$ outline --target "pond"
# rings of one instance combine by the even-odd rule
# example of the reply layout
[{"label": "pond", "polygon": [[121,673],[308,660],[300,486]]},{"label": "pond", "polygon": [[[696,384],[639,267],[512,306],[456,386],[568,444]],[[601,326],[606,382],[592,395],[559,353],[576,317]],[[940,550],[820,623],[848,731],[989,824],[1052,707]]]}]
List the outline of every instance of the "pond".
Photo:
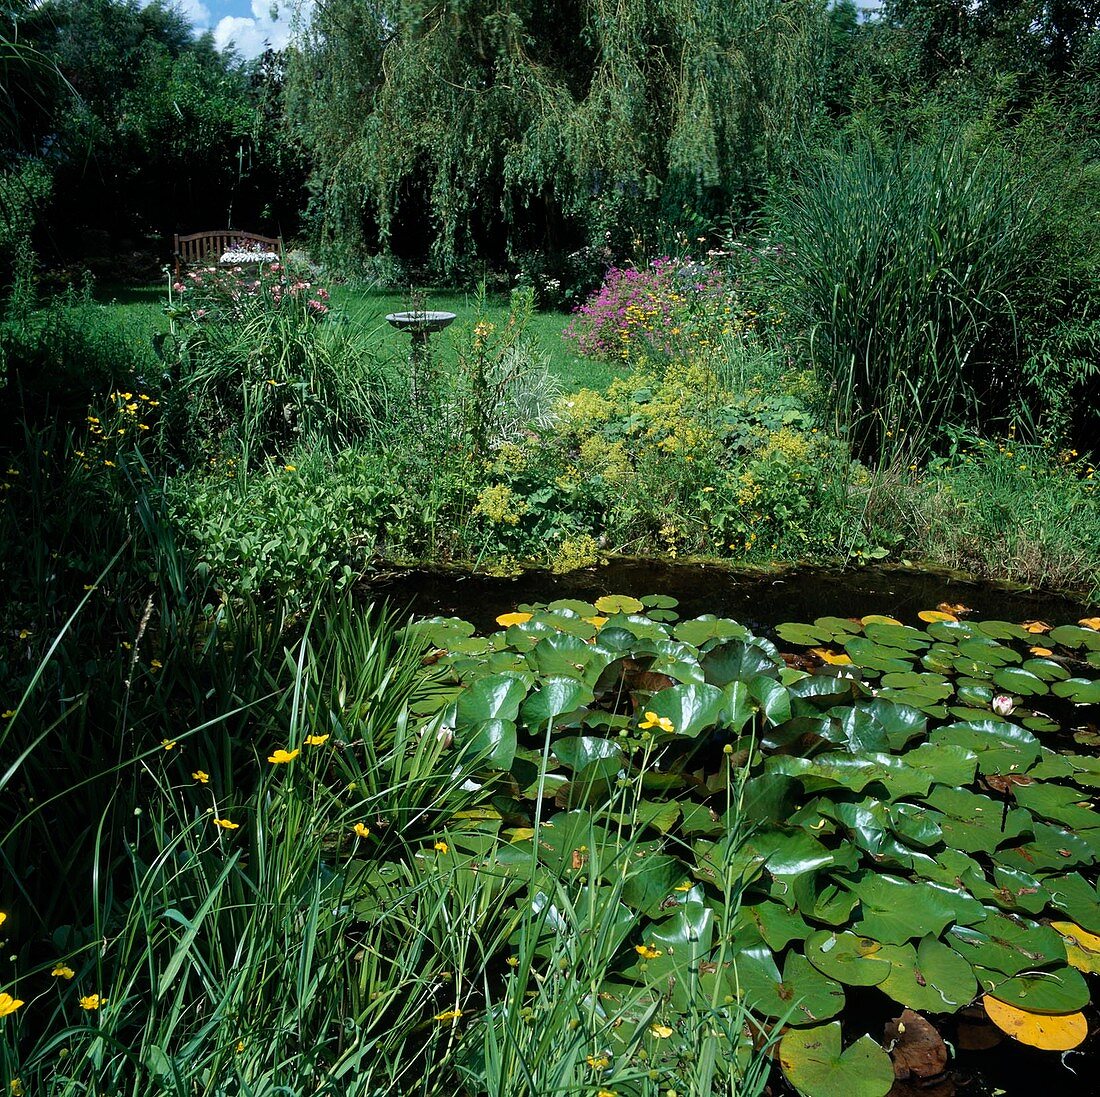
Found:
[{"label": "pond", "polygon": [[763,632],[784,621],[809,621],[828,614],[840,617],[888,614],[907,620],[941,602],[960,602],[972,608],[977,616],[1010,620],[1043,619],[1054,623],[1074,621],[1087,614],[1089,607],[1069,596],[980,582],[950,573],[892,567],[872,567],[850,570],[799,567],[779,572],[740,571],[713,565],[674,564],[640,559],[619,559],[604,566],[557,575],[544,571],[528,571],[516,577],[500,577],[449,569],[414,569],[388,573],[373,580],[369,589],[420,615],[459,616],[482,630],[491,629],[498,614],[530,602],[548,603],[561,598],[592,600],[607,593],[660,594],[676,598],[681,619],[707,613],[732,618]]},{"label": "pond", "polygon": [[[1043,640],[1020,627],[1023,622],[1045,621],[1044,634],[1052,626],[1067,625],[1096,612],[1070,596],[982,583],[954,574],[886,567],[844,571],[814,568],[796,568],[781,572],[739,572],[714,566],[657,563],[643,560],[618,560],[606,566],[560,575],[532,571],[511,579],[446,570],[412,570],[379,576],[369,588],[370,594],[384,596],[393,604],[422,616],[458,617],[473,624],[481,635],[498,632],[497,616],[515,610],[533,609],[537,625],[541,606],[567,598],[594,604],[605,595],[658,596],[676,600],[675,612],[681,622],[706,614],[730,618],[775,641],[791,670],[800,667],[813,640],[814,626],[794,626],[790,622],[818,622],[819,632],[832,630],[831,647],[847,647],[857,664],[883,673],[872,695],[894,694],[900,702],[906,689],[916,704],[921,703],[920,690],[938,676],[921,669],[921,652],[931,656],[935,649],[951,649],[954,667],[924,661],[923,668],[942,670],[960,690],[954,704],[965,698],[990,716],[990,699],[1003,682],[1028,682],[1032,672],[1012,665],[982,664],[985,657],[1010,660],[1007,646],[998,641],[1013,641],[1025,659],[1027,645],[1045,657],[1026,660],[1037,672],[1052,674],[1052,688],[1036,679],[1031,688],[1036,696],[1042,694],[1042,708],[1028,712],[1022,701],[1015,717],[1042,737],[1047,747],[1082,756],[1095,754],[1097,709],[1091,695],[1062,692],[1055,678],[1070,676],[1064,666],[1084,666],[1084,658],[1070,654],[1072,644],[1078,642],[1082,629],[1053,629],[1053,638]],[[897,1082],[890,1097],[921,1093],[928,1097],[995,1097],[1000,1094],[1031,1094],[1039,1087],[1055,1083],[1060,1094],[1085,1096],[1100,1091],[1097,1081],[1098,1055],[1096,1010],[1088,1005],[1085,1010],[1092,1035],[1076,1050],[1060,1059],[1057,1053],[1036,1050],[1005,1037],[991,1025],[982,1010],[980,991],[977,1006],[940,1016],[936,1027],[955,1052],[945,1073],[923,1085]],[[845,1046],[862,1033],[869,1033],[889,1049],[891,1037],[883,1035],[883,1019],[900,1011],[899,1005],[886,1003],[883,986],[896,1002],[912,998],[928,1002],[930,992],[916,969],[920,989],[898,990],[895,973],[879,986],[841,972],[827,952],[855,939],[838,929],[831,934],[822,929],[806,939],[805,954],[814,956],[809,967],[797,954],[800,944],[788,951],[780,988],[792,985],[796,996],[824,992],[819,976],[823,971],[844,983],[847,996],[842,1016]],[[919,892],[928,899],[937,885],[951,887],[950,879],[967,858],[960,858],[960,848],[985,857],[984,839],[972,828],[977,825],[954,802],[988,805],[987,792],[997,797],[999,774],[1018,770],[990,754],[981,756],[976,782],[973,771],[953,789],[948,778],[943,792],[930,794],[925,800],[902,793],[883,802],[882,811],[915,810],[901,799],[920,801],[919,812],[937,817],[959,846],[935,854],[936,842],[928,841],[925,846],[940,863],[940,870],[926,857],[916,853],[916,879],[911,885],[914,904]],[[871,816],[881,808],[866,799],[862,784],[836,789],[837,778],[823,767],[814,771],[799,814],[804,817],[798,826],[808,826],[813,833],[829,833],[835,825],[852,824],[848,809],[865,812],[850,834],[862,828],[863,841],[854,839],[865,853],[865,880],[860,895],[866,932],[879,927],[878,940],[889,940],[884,921],[872,924],[875,918],[889,920],[891,902],[885,902],[877,915],[866,912],[876,909],[870,893],[877,882],[884,887],[898,869],[896,860],[883,866],[871,835],[877,825]],[[1005,820],[1013,825],[1030,825],[1019,805],[1009,810],[1010,793],[1005,793],[999,834],[993,834],[989,851],[997,849],[1004,863],[993,868],[1002,887],[1007,880],[1035,884],[1003,847],[1014,843],[1005,832]],[[1029,904],[1028,896],[1036,888],[1022,885],[1018,896],[1005,904],[992,888],[985,898],[1011,912],[1022,911],[1037,918],[1043,911],[1043,903]],[[950,735],[965,735],[957,723],[921,749],[936,755],[940,762],[962,749]],[[932,983],[936,954],[941,960],[949,954],[940,942],[927,938],[921,945],[920,960]],[[766,917],[789,917],[769,902],[775,892],[761,903],[759,895],[746,909],[761,912],[764,936],[776,927]],[[756,982],[763,1003],[775,990],[775,968],[769,951],[764,973]],[[813,763],[797,757],[787,766],[779,758],[779,766],[787,778],[803,780]],[[1069,797],[1076,812],[1092,805],[1088,781]],[[926,633],[918,636],[914,629],[880,621],[867,625],[874,615],[896,618],[907,626],[933,622]],[[981,711],[951,708],[936,718],[942,722],[951,717],[981,719]],[[926,612],[947,604],[957,607],[962,623],[942,611],[940,622]],[[964,941],[981,937],[964,927],[950,940],[958,952]],[[798,754],[778,736],[772,746],[775,755]],[[793,1093],[777,1070],[773,1082],[772,1093]],[[504,642],[524,650],[523,637],[511,627]],[[1059,813],[1045,805],[1035,817],[1036,824],[1050,832],[1050,825],[1038,822],[1044,810],[1048,821]],[[749,987],[755,977],[751,963],[742,963],[744,986]],[[982,963],[996,963],[990,951],[983,956],[976,953],[975,970],[982,970]],[[1019,796],[1020,803],[1038,804],[1038,786],[1033,785],[1029,797]],[[1036,639],[1057,649],[1054,661],[1043,661],[1050,652],[1041,650]],[[937,698],[933,696],[922,702],[926,714],[937,712]],[[858,633],[860,624],[861,617],[865,637],[844,634],[846,621]],[[787,831],[789,816],[774,820],[773,830]],[[664,695],[693,687],[672,685],[670,677]],[[646,703],[662,712],[659,692]],[[883,647],[888,641],[901,646],[884,657]],[[866,964],[871,957],[854,954],[853,965]],[[892,666],[902,656],[913,664],[903,669]],[[781,1002],[767,1015],[777,1018],[783,1015]],[[978,951],[992,948],[993,930]],[[1032,745],[1026,749],[1039,750],[1036,739],[1021,730]],[[902,955],[889,944],[882,954]],[[707,645],[697,636],[693,641],[702,652]],[[963,785],[975,784],[976,793],[963,792]],[[997,815],[1001,817],[1001,799],[993,800]],[[836,875],[843,878],[850,867],[840,866]],[[448,646],[445,632],[440,632],[439,645]],[[1021,847],[1021,856],[1028,857],[1036,851]],[[871,661],[861,663],[857,653],[863,651]],[[822,919],[828,925],[844,926],[848,923]],[[778,944],[774,951],[776,960],[786,945]],[[1030,977],[1026,972],[1015,979],[1025,984]],[[788,978],[789,969],[803,973],[797,978]],[[993,981],[1005,984],[1005,976],[994,974]],[[690,640],[686,630],[677,634],[677,639]],[[945,1002],[944,989],[936,982],[935,988]],[[817,899],[811,894],[802,900],[812,905]],[[970,990],[964,991],[959,1001],[969,1001]],[[817,800],[812,799],[815,789],[826,794]],[[937,1009],[927,1004],[924,1011],[934,1015]],[[926,840],[911,833],[918,846]],[[823,1089],[819,1092],[843,1093],[840,1089]],[[968,744],[981,752],[982,746],[975,741]],[[988,631],[979,636],[977,622]],[[932,880],[933,891],[921,879]],[[532,626],[520,621],[519,630]],[[767,734],[760,741],[768,749]],[[1091,703],[1076,703],[1087,696]],[[686,729],[677,716],[677,727]],[[720,635],[734,636],[731,629]],[[822,808],[831,795],[833,802]],[[827,940],[815,944],[817,936]]]}]

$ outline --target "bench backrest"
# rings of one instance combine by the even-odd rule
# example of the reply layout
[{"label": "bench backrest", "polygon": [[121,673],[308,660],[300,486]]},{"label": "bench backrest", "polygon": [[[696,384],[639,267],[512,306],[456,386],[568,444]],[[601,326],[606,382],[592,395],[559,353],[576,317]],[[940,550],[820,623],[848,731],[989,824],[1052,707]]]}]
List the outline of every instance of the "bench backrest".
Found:
[{"label": "bench backrest", "polygon": [[281,254],[283,249],[282,237],[269,237],[249,232],[228,229],[206,231],[183,235],[175,234],[174,243],[175,262],[177,273],[181,265],[195,264],[211,257],[217,257],[229,250],[244,246],[258,244]]}]

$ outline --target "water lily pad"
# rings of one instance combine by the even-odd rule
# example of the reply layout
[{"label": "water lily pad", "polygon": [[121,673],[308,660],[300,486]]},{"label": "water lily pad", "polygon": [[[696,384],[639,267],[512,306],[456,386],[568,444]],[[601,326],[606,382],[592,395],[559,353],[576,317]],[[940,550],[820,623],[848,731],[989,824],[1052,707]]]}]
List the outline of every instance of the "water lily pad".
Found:
[{"label": "water lily pad", "polygon": [[904,755],[905,764],[913,768],[920,769],[929,774],[934,782],[954,787],[961,787],[972,783],[976,774],[978,756],[973,750],[958,744],[945,742],[936,744],[924,743]]},{"label": "water lily pad", "polygon": [[820,930],[806,940],[805,955],[812,965],[827,976],[847,985],[860,986],[876,986],[890,974],[891,964],[878,955],[883,946],[878,942],[849,931],[840,932]]},{"label": "water lily pad", "polygon": [[841,1027],[838,1021],[827,1025],[808,1029],[791,1029],[781,1039],[779,1051],[780,1064],[787,1079],[803,1097],[884,1097],[893,1086],[894,1072],[889,1056],[868,1036],[861,1037],[842,1052]]},{"label": "water lily pad", "polygon": [[1051,896],[1051,902],[1054,907],[1075,921],[1078,925],[1091,932],[1100,933],[1100,896],[1095,888],[1076,872],[1060,878],[1048,878],[1044,883]]},{"label": "water lily pad", "polygon": [[1025,773],[1040,757],[1042,748],[1035,736],[1021,727],[993,718],[985,718],[949,724],[935,730],[928,739],[933,745],[953,744],[965,747],[977,754],[979,771],[984,774],[993,773]]},{"label": "water lily pad", "polygon": [[1070,671],[1060,663],[1048,658],[1033,658],[1026,660],[1023,664],[1023,668],[1046,682],[1064,680],[1070,677]]},{"label": "water lily pad", "polygon": [[642,602],[635,597],[621,595],[606,595],[597,599],[594,604],[594,608],[601,614],[611,615],[616,614],[634,614],[641,613],[645,608]]},{"label": "water lily pad", "polygon": [[1015,796],[1018,803],[1035,814],[1076,831],[1093,828],[1100,826],[1100,815],[1091,808],[1087,796],[1078,789],[1047,783],[1038,782],[1015,788]]},{"label": "water lily pad", "polygon": [[646,710],[671,720],[676,735],[692,738],[716,724],[726,700],[722,690],[710,684],[680,684],[655,692],[646,705]]},{"label": "water lily pad", "polygon": [[929,646],[930,641],[926,634],[910,626],[872,622],[864,627],[864,635],[878,645],[910,652],[922,651]]},{"label": "water lily pad", "polygon": [[1031,816],[1017,807],[1005,812],[1005,805],[986,796],[973,793],[965,789],[937,786],[926,798],[927,804],[944,814],[941,823],[945,843],[955,849],[970,853],[986,853],[1031,832]]},{"label": "water lily pad", "polygon": [[715,647],[706,653],[700,663],[706,682],[721,687],[735,681],[745,681],[756,675],[766,674],[774,678],[782,663],[758,644],[734,640]]},{"label": "water lily pad", "polygon": [[[898,944],[930,934],[939,935],[947,925],[958,919],[961,911],[966,911],[965,902],[973,904],[973,900],[928,883],[910,881],[887,875],[872,874],[852,886],[860,900],[863,917],[853,925],[854,932],[885,944]],[[969,921],[973,911],[972,906],[961,920]]]},{"label": "water lily pad", "polygon": [[1029,639],[1031,634],[1020,625],[1008,622],[996,620],[976,622],[977,629],[986,636],[997,640],[1010,639]]},{"label": "water lily pad", "polygon": [[1053,921],[1050,926],[1062,936],[1065,945],[1068,963],[1083,973],[1100,974],[1100,936],[1089,932],[1073,922]]},{"label": "water lily pad", "polygon": [[993,682],[1002,689],[1010,693],[1022,696],[1036,696],[1045,694],[1049,691],[1046,682],[1031,672],[1020,667],[1003,667],[993,672]]},{"label": "water lily pad", "polygon": [[1049,1014],[1074,1012],[1088,1005],[1090,998],[1088,987],[1081,973],[1074,968],[1067,965],[1046,971],[1022,974],[1003,979],[997,977],[988,981],[987,992],[998,1000],[1032,1012]]},{"label": "water lily pad", "polygon": [[1077,704],[1100,704],[1100,679],[1090,680],[1078,677],[1074,677],[1056,683],[1051,687],[1054,694]]},{"label": "water lily pad", "polygon": [[1078,834],[1061,827],[1033,820],[1030,828],[1032,835],[1031,839],[998,849],[993,854],[994,860],[1000,864],[1034,873],[1061,872],[1076,867],[1094,864],[1098,858],[1097,843],[1085,837],[1096,832],[1085,832]]},{"label": "water lily pad", "polygon": [[769,949],[742,951],[735,959],[736,975],[744,1004],[758,1014],[773,1018],[783,1018],[794,1024],[815,1024],[834,1016],[844,1008],[845,994],[842,985],[818,972],[800,953],[792,952],[787,955],[781,977]]},{"label": "water lily pad", "polygon": [[909,944],[884,946],[880,955],[891,964],[891,972],[879,986],[881,990],[902,1005],[926,1013],[953,1013],[972,1001],[978,990],[977,980],[969,963],[953,950],[933,936],[926,936],[916,948]]},{"label": "water lily pad", "polygon": [[698,647],[715,640],[735,639],[744,640],[750,636],[749,630],[742,625],[731,620],[719,618],[709,614],[678,624],[673,632],[674,638]]},{"label": "water lily pad", "polygon": [[973,637],[959,642],[958,647],[961,656],[983,667],[991,668],[1020,663],[1023,657],[1012,648],[985,637]]},{"label": "water lily pad", "polygon": [[1049,634],[1049,639],[1062,646],[1076,649],[1081,648],[1091,651],[1100,650],[1100,632],[1077,625],[1066,625],[1053,628]]},{"label": "water lily pad", "polygon": [[538,689],[527,697],[521,708],[523,723],[532,728],[541,728],[550,720],[566,714],[570,714],[592,702],[594,695],[590,686],[574,677],[551,675],[542,678]]},{"label": "water lily pad", "polygon": [[1049,927],[1001,913],[991,912],[985,921],[973,927],[953,926],[947,933],[946,942],[976,968],[990,970],[1005,976],[1013,976],[1025,971],[1064,963],[1065,949],[1060,936]]},{"label": "water lily pad", "polygon": [[997,1027],[1019,1042],[1044,1050],[1067,1051],[1081,1045],[1088,1033],[1086,1017],[1080,1011],[1066,1014],[1040,1014],[1001,1001],[987,994],[983,999],[985,1012]]},{"label": "water lily pad", "polygon": [[750,903],[744,903],[739,910],[740,917],[752,923],[757,929],[761,938],[775,952],[780,952],[793,940],[803,941],[810,933],[810,928],[797,910],[790,910],[781,903],[767,899],[763,899]]},{"label": "water lily pad", "polygon": [[844,641],[843,646],[855,665],[865,669],[883,672],[902,672],[912,669],[911,659],[906,651],[881,645],[866,637],[855,636]]}]

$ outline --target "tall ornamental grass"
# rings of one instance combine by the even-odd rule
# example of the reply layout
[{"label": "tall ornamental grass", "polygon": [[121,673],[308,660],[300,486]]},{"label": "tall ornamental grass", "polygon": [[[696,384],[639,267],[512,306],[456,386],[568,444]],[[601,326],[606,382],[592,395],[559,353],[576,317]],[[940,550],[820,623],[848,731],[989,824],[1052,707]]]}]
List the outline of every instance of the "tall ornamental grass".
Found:
[{"label": "tall ornamental grass", "polygon": [[772,241],[769,268],[803,352],[818,373],[830,413],[839,431],[849,433],[862,455],[913,458],[929,444],[938,423],[1008,420],[1024,404],[1039,418],[1036,397],[1024,389],[1023,349],[1025,334],[1056,303],[1057,279],[1046,225],[1052,204],[1043,186],[995,149],[975,154],[959,140],[884,153],[865,142],[834,151],[808,167],[796,186],[775,196],[769,212]]}]

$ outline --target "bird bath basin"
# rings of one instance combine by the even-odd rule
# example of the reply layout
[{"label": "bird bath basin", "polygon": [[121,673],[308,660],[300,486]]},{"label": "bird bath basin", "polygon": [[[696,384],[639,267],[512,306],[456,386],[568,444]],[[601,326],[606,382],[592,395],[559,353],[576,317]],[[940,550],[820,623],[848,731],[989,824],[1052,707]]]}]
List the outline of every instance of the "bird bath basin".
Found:
[{"label": "bird bath basin", "polygon": [[400,330],[408,331],[415,337],[419,335],[423,336],[442,330],[451,324],[456,319],[456,314],[443,311],[411,311],[387,314],[385,318],[392,326]]},{"label": "bird bath basin", "polygon": [[411,395],[415,406],[419,406],[426,393],[430,392],[433,385],[432,369],[429,348],[429,337],[431,333],[443,330],[457,318],[455,313],[443,311],[414,310],[387,314],[385,318],[394,328],[407,332],[411,335],[410,372]]}]

